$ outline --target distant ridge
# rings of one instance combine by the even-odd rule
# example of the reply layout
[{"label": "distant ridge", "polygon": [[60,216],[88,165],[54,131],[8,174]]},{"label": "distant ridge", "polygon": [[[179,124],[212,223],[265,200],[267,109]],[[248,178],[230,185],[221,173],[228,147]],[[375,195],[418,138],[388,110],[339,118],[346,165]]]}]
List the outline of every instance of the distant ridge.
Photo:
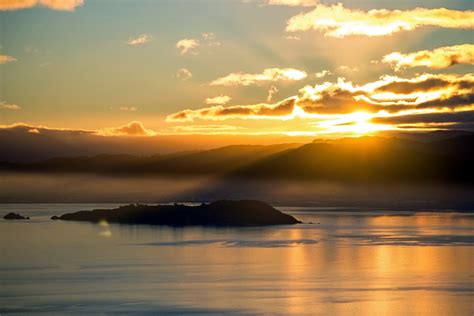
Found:
[{"label": "distant ridge", "polygon": [[326,180],[364,182],[451,183],[474,184],[474,133],[462,133],[460,135],[427,142],[398,137],[385,137],[367,136],[356,138],[346,138],[335,140],[318,140],[304,145],[296,144],[285,144],[264,146],[260,145],[233,145],[211,150],[152,156],[112,155],[103,155],[67,158],[55,158],[36,163],[5,163],[0,165],[4,171],[19,172],[94,173],[117,175],[155,175],[178,176],[209,175],[258,179],[281,179]]}]

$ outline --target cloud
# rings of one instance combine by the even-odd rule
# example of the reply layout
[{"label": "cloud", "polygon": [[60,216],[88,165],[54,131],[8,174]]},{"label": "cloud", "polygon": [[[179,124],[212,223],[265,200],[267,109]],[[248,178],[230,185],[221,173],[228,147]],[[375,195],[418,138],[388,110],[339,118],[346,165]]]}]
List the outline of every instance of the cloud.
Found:
[{"label": "cloud", "polygon": [[178,70],[176,74],[176,77],[184,81],[187,80],[191,79],[193,75],[192,75],[191,71],[186,68],[182,68]]},{"label": "cloud", "polygon": [[290,40],[299,41],[301,38],[299,36],[287,35],[286,37],[285,35],[285,39]]},{"label": "cloud", "polygon": [[339,4],[328,6],[320,4],[314,9],[308,12],[299,14],[289,19],[287,23],[286,31],[290,32],[314,30],[323,32],[325,36],[340,38],[353,35],[374,36],[380,36],[389,35],[403,31],[410,31],[422,27],[431,26],[445,28],[466,29],[470,29],[474,27],[474,11],[466,11],[452,10],[444,8],[435,9],[417,8],[410,10],[398,10],[376,9],[365,11],[346,8],[340,3]]},{"label": "cloud", "polygon": [[157,134],[154,131],[149,129],[146,129],[141,122],[137,121],[133,121],[125,125],[115,128],[108,128],[97,131],[97,134],[105,136],[153,136]]},{"label": "cloud", "polygon": [[364,120],[377,116],[390,116],[410,114],[459,111],[474,109],[474,75],[470,74],[461,75],[447,74],[423,74],[409,79],[392,76],[383,76],[378,80],[361,85],[356,85],[342,78],[333,83],[327,82],[313,86],[304,86],[297,95],[273,104],[238,105],[225,107],[221,105],[194,110],[189,109],[172,114],[167,117],[168,122],[180,122],[193,121],[197,119],[208,120],[243,119],[273,119],[286,120],[298,117],[319,119],[330,116],[347,115],[360,112],[368,113],[363,118]]},{"label": "cloud", "polygon": [[226,76],[217,79],[211,82],[210,85],[234,86],[241,85],[246,86],[254,84],[260,82],[277,81],[281,80],[288,81],[296,81],[301,80],[307,77],[307,73],[304,71],[291,68],[269,68],[258,74],[252,74],[240,72],[236,73],[232,73]]},{"label": "cloud", "polygon": [[120,107],[120,110],[123,111],[135,112],[139,109],[136,107],[131,106],[133,107],[131,107],[124,106]]},{"label": "cloud", "polygon": [[317,5],[318,1],[319,0],[266,0],[263,2],[267,5],[283,6],[298,7],[311,7]]},{"label": "cloud", "polygon": [[413,53],[403,54],[399,52],[394,52],[383,57],[382,62],[388,64],[397,71],[407,68],[418,67],[426,67],[434,69],[441,69],[448,68],[454,65],[461,64],[474,64],[474,45],[470,44],[465,44],[463,45],[457,45],[437,48],[433,50],[426,50],[418,51]]},{"label": "cloud", "polygon": [[438,123],[450,123],[454,124],[461,123],[474,123],[474,111],[461,111],[457,112],[440,112],[420,114],[399,115],[395,116],[385,117],[377,117],[370,120],[375,123],[400,125],[401,124],[421,124]]},{"label": "cloud", "polygon": [[172,129],[175,131],[187,133],[213,134],[215,133],[219,134],[223,132],[229,132],[241,130],[246,128],[230,125],[186,125],[184,126],[176,126]]},{"label": "cloud", "polygon": [[0,64],[4,64],[6,63],[13,62],[17,61],[17,59],[11,56],[7,55],[0,55]]},{"label": "cloud", "polygon": [[29,133],[38,134],[53,134],[66,132],[70,135],[77,135],[94,134],[94,131],[86,130],[73,129],[63,128],[55,128],[39,125],[34,125],[18,122],[20,123],[16,123],[8,125],[0,125],[0,130],[7,131],[12,131]]},{"label": "cloud", "polygon": [[253,118],[253,119],[258,118],[279,117],[292,114],[295,103],[295,98],[289,98],[275,104],[266,104],[264,103],[252,105],[242,105],[223,107],[225,106],[220,105],[204,108],[197,110],[191,110],[189,109],[169,115],[166,119],[167,122],[191,122],[197,119],[206,120],[220,120],[240,118],[242,119]]},{"label": "cloud", "polygon": [[220,46],[221,44],[220,42],[215,40],[217,36],[211,32],[206,32],[201,34],[202,39],[201,41],[197,39],[193,38],[188,38],[182,39],[177,42],[176,47],[180,50],[180,54],[183,55],[189,54],[194,55],[198,55],[197,49],[202,46],[211,47]]},{"label": "cloud", "polygon": [[340,72],[357,72],[359,71],[358,67],[353,67],[346,65],[341,65],[337,67],[337,70]]},{"label": "cloud", "polygon": [[394,76],[382,76],[379,80],[360,86],[355,85],[341,78],[335,83],[326,83],[312,87],[307,86],[300,90],[297,105],[302,108],[304,112],[324,114],[331,113],[349,113],[357,111],[377,112],[382,111],[393,113],[406,110],[434,109],[447,108],[452,109],[464,106],[471,106],[474,102],[474,76],[470,74],[462,75],[434,74],[425,74],[409,79],[401,78]]},{"label": "cloud", "polygon": [[318,78],[322,78],[326,76],[331,74],[332,73],[328,70],[322,70],[322,71],[315,73],[315,76]]},{"label": "cloud", "polygon": [[199,47],[200,43],[197,39],[189,39],[185,38],[180,40],[176,43],[176,48],[180,49],[180,54],[183,55],[190,54],[195,55],[198,53],[194,50]]},{"label": "cloud", "polygon": [[151,41],[152,40],[152,36],[148,34],[140,34],[138,37],[134,38],[130,38],[126,43],[129,45],[142,45]]},{"label": "cloud", "polygon": [[41,6],[49,8],[54,10],[65,11],[73,11],[77,7],[83,5],[84,1],[82,0],[4,0],[0,2],[0,11],[18,10],[23,9],[31,8],[37,6]]},{"label": "cloud", "polygon": [[216,37],[214,33],[210,32],[204,32],[206,33],[202,33],[201,35],[205,40],[209,40],[210,41],[215,39]]},{"label": "cloud", "polygon": [[0,109],[13,110],[20,110],[21,108],[21,107],[15,104],[9,104],[4,101],[2,102],[0,102]]},{"label": "cloud", "polygon": [[232,98],[226,95],[221,95],[214,97],[206,98],[205,101],[206,104],[221,105],[227,104],[231,99]]},{"label": "cloud", "polygon": [[267,103],[270,103],[272,101],[274,94],[275,94],[279,91],[277,87],[273,85],[272,85],[269,90],[268,92],[267,99]]},{"label": "cloud", "polygon": [[33,125],[25,123],[17,123],[9,125],[0,125],[0,131],[3,130],[48,135],[52,136],[60,134],[69,133],[66,135],[86,135],[109,136],[154,136],[159,134],[152,130],[145,128],[141,122],[137,121],[133,121],[123,126],[93,130],[87,130],[64,128],[56,128],[39,125]]}]

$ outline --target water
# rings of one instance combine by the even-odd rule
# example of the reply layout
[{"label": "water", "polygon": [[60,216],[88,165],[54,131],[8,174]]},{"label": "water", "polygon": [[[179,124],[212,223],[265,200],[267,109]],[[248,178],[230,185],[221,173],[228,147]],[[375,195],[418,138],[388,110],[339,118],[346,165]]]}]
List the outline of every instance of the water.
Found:
[{"label": "water", "polygon": [[76,210],[115,207],[113,204],[0,204],[0,215],[12,211],[32,217],[30,221],[0,221],[0,314],[86,314],[130,313],[135,314],[197,314],[356,315],[472,315],[474,311],[474,213],[422,213],[356,210],[345,208],[308,208],[286,207],[281,209],[310,224],[261,228],[230,228],[226,229],[196,228],[175,229],[163,227],[104,225],[49,220],[50,216]]}]

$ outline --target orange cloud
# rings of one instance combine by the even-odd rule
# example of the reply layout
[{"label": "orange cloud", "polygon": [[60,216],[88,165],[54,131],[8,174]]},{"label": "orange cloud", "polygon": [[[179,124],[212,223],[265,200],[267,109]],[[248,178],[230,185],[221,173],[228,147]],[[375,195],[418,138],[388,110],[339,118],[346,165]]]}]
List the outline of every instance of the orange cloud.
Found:
[{"label": "orange cloud", "polygon": [[356,85],[340,77],[335,83],[327,82],[313,86],[307,86],[301,89],[297,95],[273,104],[264,104],[229,106],[216,106],[193,110],[189,109],[172,114],[167,117],[167,122],[189,122],[197,119],[206,120],[247,119],[273,119],[286,120],[298,117],[314,119],[319,119],[330,116],[347,115],[352,113],[361,112],[374,114],[393,115],[422,112],[426,113],[442,111],[465,110],[474,107],[474,78],[473,74],[460,75],[438,74],[425,74],[409,79],[392,76],[383,76],[379,80],[362,85]]},{"label": "orange cloud", "polygon": [[262,73],[258,74],[252,74],[240,72],[236,73],[232,73],[226,76],[217,79],[211,82],[210,85],[234,86],[241,85],[246,86],[254,84],[260,82],[277,81],[281,80],[286,81],[296,81],[301,80],[307,77],[307,73],[304,71],[291,68],[267,68],[269,69],[264,69]]},{"label": "orange cloud", "polygon": [[137,121],[133,121],[125,125],[115,128],[108,128],[97,131],[97,134],[107,136],[153,136],[158,134],[152,130],[145,128],[141,122]]},{"label": "orange cloud", "polygon": [[320,4],[314,10],[304,13],[299,14],[290,18],[287,24],[286,31],[290,32],[314,30],[321,31],[327,36],[341,38],[352,35],[375,36],[379,36],[390,35],[398,32],[414,30],[421,27],[430,26],[445,28],[466,29],[470,29],[474,27],[474,11],[466,11],[452,10],[444,8],[435,9],[417,8],[410,10],[398,10],[376,9],[365,11],[346,8],[340,3],[339,4],[328,6]]},{"label": "orange cloud", "polygon": [[190,110],[190,109],[178,112],[167,117],[165,121],[172,122],[191,122],[197,119],[208,120],[221,120],[238,118],[243,119],[269,118],[274,117],[278,118],[282,116],[289,115],[293,112],[296,98],[289,98],[274,104],[264,104],[266,103],[251,105],[241,105],[225,107],[221,105],[204,108],[197,110]]},{"label": "orange cloud", "polygon": [[426,67],[436,69],[441,69],[450,67],[459,64],[474,64],[474,45],[470,44],[465,44],[463,45],[450,46],[437,48],[433,50],[428,50],[418,51],[413,53],[403,54],[399,52],[394,52],[383,57],[382,62],[390,64],[392,68],[398,71],[405,68],[420,67]]},{"label": "orange cloud", "polygon": [[17,59],[11,56],[7,55],[0,55],[0,64],[4,64],[6,63],[13,62],[17,61]]},{"label": "orange cloud", "polygon": [[83,5],[84,1],[82,0],[2,0],[0,3],[0,11],[17,10],[31,8],[37,6],[43,6],[54,10],[65,11],[73,11],[77,7]]}]

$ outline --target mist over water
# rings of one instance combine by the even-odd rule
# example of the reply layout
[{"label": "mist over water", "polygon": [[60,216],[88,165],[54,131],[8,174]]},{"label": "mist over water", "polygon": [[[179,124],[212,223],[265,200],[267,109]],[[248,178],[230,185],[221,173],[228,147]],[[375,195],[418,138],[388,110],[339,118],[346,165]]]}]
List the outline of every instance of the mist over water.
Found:
[{"label": "mist over water", "polygon": [[89,174],[39,174],[1,173],[0,178],[0,203],[98,203],[128,203],[195,202],[207,202],[223,199],[255,199],[278,205],[340,206],[374,208],[416,210],[474,210],[474,188],[469,186],[449,186],[445,184],[415,185],[380,184],[368,185],[345,182],[334,182],[230,179],[214,176],[186,176],[180,177],[108,176]]},{"label": "mist over water", "polygon": [[198,314],[219,315],[223,314],[322,315],[471,315],[473,310],[474,278],[472,271],[474,252],[474,216],[470,213],[416,213],[408,211],[359,210],[343,207],[304,207],[288,206],[280,209],[307,223],[301,225],[243,228],[208,228],[198,227],[178,228],[51,221],[50,216],[80,210],[115,207],[119,204],[0,204],[0,213],[14,211],[32,218],[28,221],[15,222],[0,220],[0,314],[28,313],[43,314],[64,313],[81,315],[86,313],[161,314],[175,315]]}]

